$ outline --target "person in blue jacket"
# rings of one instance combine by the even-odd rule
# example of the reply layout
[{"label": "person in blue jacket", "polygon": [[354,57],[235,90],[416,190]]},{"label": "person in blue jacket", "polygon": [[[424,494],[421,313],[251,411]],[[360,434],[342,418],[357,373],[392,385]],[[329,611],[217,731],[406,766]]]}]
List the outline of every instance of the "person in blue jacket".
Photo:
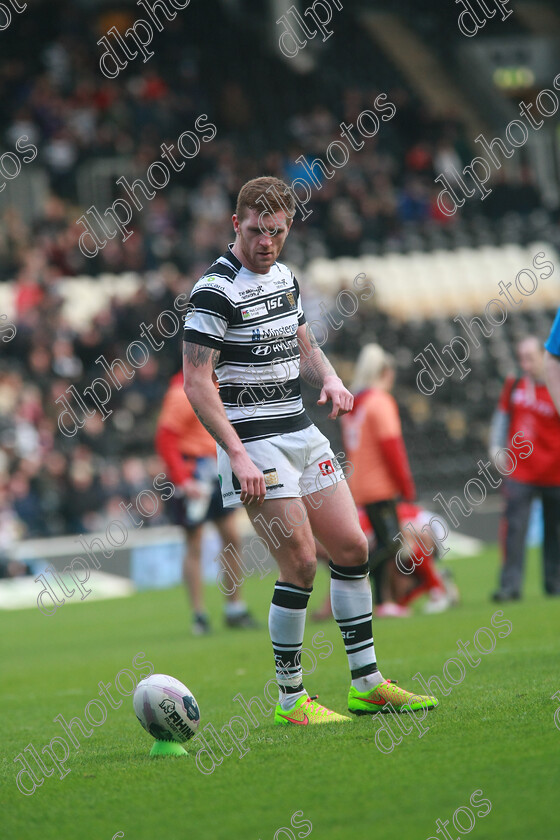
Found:
[{"label": "person in blue jacket", "polygon": [[560,309],[559,309],[554,322],[548,339],[545,345],[546,352],[545,357],[545,375],[547,387],[557,409],[560,414]]}]

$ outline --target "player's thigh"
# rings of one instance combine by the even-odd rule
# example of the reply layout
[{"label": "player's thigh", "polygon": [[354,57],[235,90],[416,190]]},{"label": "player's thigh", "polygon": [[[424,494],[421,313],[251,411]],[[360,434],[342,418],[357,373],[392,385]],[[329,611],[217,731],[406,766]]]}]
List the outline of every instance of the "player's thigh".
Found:
[{"label": "player's thigh", "polygon": [[299,579],[313,579],[316,567],[315,544],[306,506],[301,498],[267,499],[261,507],[246,507],[249,517],[259,537],[264,540],[280,569],[282,579],[297,583],[294,575]]},{"label": "player's thigh", "polygon": [[214,525],[216,528],[224,545],[227,545],[231,543],[236,544],[240,541],[239,530],[237,523],[237,518],[234,511],[230,511],[212,520]]},{"label": "player's thigh", "polygon": [[196,559],[200,560],[200,556],[202,548],[203,530],[203,523],[198,525],[188,526],[184,526],[184,530],[186,537],[186,541],[187,555],[191,560]]},{"label": "player's thigh", "polygon": [[338,481],[325,491],[314,492],[303,497],[303,501],[306,507],[312,532],[323,545],[335,564],[348,566],[361,564],[367,562],[368,550],[367,539],[359,523],[357,510],[346,481]]}]

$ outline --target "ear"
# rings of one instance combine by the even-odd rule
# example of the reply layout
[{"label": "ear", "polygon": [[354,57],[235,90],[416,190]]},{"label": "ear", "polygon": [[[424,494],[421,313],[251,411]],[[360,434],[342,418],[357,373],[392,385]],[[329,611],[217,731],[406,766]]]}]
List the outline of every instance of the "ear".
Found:
[{"label": "ear", "polygon": [[233,227],[236,234],[238,233],[240,228],[240,224],[238,218],[236,214],[233,214],[232,219]]}]

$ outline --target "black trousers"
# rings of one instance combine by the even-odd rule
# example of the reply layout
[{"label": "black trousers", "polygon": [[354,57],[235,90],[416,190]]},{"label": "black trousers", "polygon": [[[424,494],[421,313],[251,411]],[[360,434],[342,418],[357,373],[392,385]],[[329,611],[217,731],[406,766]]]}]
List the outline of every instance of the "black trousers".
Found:
[{"label": "black trousers", "polygon": [[365,510],[376,537],[376,547],[370,552],[368,560],[370,571],[370,576],[374,585],[374,595],[375,605],[383,603],[383,590],[387,575],[387,562],[395,558],[400,544],[394,539],[400,530],[396,507],[396,499],[373,502],[365,506]]}]

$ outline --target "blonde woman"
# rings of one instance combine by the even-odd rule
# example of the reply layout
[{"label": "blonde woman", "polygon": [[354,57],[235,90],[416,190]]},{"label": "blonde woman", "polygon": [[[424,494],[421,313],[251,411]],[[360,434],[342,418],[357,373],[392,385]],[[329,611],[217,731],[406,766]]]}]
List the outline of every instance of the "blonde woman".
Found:
[{"label": "blonde woman", "polygon": [[399,499],[410,502],[415,499],[415,488],[402,435],[401,423],[397,404],[391,393],[395,380],[395,366],[393,358],[377,344],[367,344],[358,357],[351,389],[354,396],[353,410],[342,419],[346,455],[355,468],[349,479],[349,485],[356,504],[364,508],[375,534],[376,543],[369,555],[370,572],[374,585],[376,616],[406,617],[409,610],[391,601],[388,577],[388,561],[394,560],[399,544],[393,539],[400,530],[396,507]]}]

